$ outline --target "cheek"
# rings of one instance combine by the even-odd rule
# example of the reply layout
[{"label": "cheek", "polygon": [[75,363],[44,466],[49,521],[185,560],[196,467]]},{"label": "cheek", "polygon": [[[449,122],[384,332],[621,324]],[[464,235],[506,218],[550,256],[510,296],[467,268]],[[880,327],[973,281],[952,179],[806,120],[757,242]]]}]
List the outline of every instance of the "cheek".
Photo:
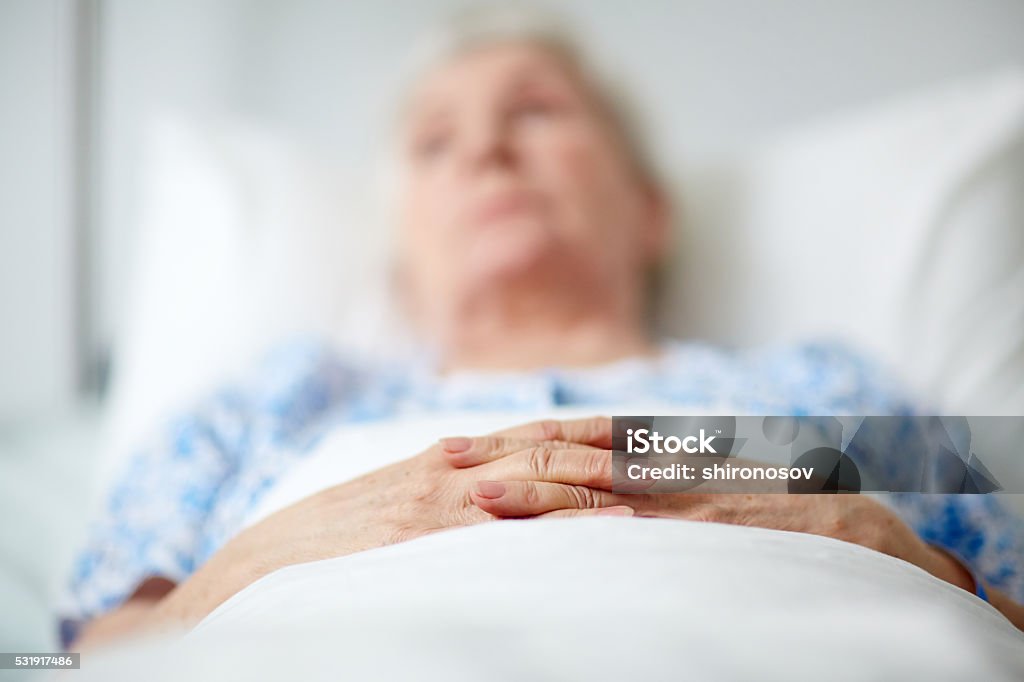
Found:
[{"label": "cheek", "polygon": [[438,284],[446,270],[445,263],[452,257],[450,241],[445,234],[451,231],[450,202],[446,202],[443,188],[439,182],[418,182],[408,184],[398,200],[402,208],[399,217],[399,249],[402,254],[408,276],[415,287],[430,287]]},{"label": "cheek", "polygon": [[637,192],[634,184],[624,169],[621,159],[604,141],[603,137],[592,133],[581,132],[574,135],[563,136],[554,144],[547,145],[544,151],[546,183],[556,199],[554,209],[558,214],[558,223],[576,243],[586,241],[593,247],[602,246],[606,258],[619,258],[623,253],[632,253],[635,233],[640,216]]},{"label": "cheek", "polygon": [[450,172],[438,171],[409,184],[405,194],[398,199],[402,208],[402,221],[412,239],[422,246],[433,248],[448,249],[458,245],[459,221],[458,209],[465,201],[466,189]]}]

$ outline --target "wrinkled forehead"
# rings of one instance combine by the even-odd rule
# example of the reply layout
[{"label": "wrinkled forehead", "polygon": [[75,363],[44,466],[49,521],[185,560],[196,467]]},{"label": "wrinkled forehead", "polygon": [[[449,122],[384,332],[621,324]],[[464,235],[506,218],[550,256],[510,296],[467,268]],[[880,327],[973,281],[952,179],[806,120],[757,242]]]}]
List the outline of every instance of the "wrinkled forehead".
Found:
[{"label": "wrinkled forehead", "polygon": [[468,48],[424,73],[413,86],[403,110],[403,123],[409,123],[439,115],[469,100],[496,99],[507,93],[522,90],[550,88],[582,97],[588,94],[579,69],[570,57],[556,47],[533,42],[506,42]]}]

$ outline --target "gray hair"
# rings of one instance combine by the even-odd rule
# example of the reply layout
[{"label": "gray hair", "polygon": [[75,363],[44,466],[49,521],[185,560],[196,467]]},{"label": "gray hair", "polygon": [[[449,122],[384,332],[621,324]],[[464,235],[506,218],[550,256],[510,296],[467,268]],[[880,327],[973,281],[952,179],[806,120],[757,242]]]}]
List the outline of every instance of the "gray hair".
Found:
[{"label": "gray hair", "polygon": [[[402,81],[402,97],[396,113],[404,113],[408,95],[424,75],[468,53],[491,46],[510,43],[535,44],[556,54],[580,75],[589,92],[603,111],[620,142],[629,162],[640,177],[656,188],[667,190],[664,174],[643,131],[642,117],[619,80],[611,77],[609,67],[598,64],[596,58],[583,47],[578,35],[565,17],[550,10],[519,3],[468,7],[454,14],[425,34],[411,52]],[[395,187],[398,183],[398,153],[394,147],[388,150],[383,181],[389,205],[393,205]]]}]

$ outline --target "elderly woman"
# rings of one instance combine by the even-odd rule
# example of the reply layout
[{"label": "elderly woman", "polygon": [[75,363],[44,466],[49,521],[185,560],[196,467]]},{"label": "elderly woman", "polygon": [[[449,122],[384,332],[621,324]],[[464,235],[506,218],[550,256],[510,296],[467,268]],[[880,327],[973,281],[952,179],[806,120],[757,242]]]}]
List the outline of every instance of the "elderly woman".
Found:
[{"label": "elderly woman", "polygon": [[1024,611],[1014,600],[1024,595],[1024,540],[1016,519],[988,496],[904,496],[890,507],[859,495],[760,495],[612,494],[610,422],[606,419],[532,423],[480,438],[449,437],[404,461],[323,490],[240,531],[244,517],[285,470],[312,452],[323,435],[342,423],[416,413],[492,408],[541,409],[562,405],[597,406],[621,403],[623,396],[687,406],[730,406],[738,414],[907,414],[912,410],[871,367],[851,353],[820,345],[736,353],[651,336],[645,312],[651,273],[666,242],[670,213],[663,186],[627,126],[624,114],[566,41],[541,30],[494,31],[470,28],[414,84],[400,123],[399,282],[402,304],[430,359],[411,365],[368,366],[312,343],[288,344],[243,382],[224,389],[172,423],[165,436],[139,451],[124,473],[75,567],[64,623],[64,638],[76,647],[160,624],[195,622],[246,585],[286,565],[349,554],[447,529],[507,517],[609,515],[658,516],[759,526],[831,536],[899,557],[969,592],[982,594],[1021,628]]}]

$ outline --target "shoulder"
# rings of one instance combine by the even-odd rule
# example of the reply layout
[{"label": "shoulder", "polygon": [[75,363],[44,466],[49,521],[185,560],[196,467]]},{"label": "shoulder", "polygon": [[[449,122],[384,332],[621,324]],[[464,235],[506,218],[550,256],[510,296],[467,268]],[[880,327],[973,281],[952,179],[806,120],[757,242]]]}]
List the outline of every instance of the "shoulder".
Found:
[{"label": "shoulder", "polygon": [[787,392],[793,401],[811,413],[884,414],[911,414],[914,410],[906,391],[894,372],[872,356],[843,342],[825,340],[765,348],[752,353],[751,360],[760,366],[763,373]]},{"label": "shoulder", "polygon": [[147,442],[143,445],[160,445],[169,434],[183,451],[191,449],[190,442],[215,435],[217,442],[240,452],[247,452],[255,442],[285,443],[303,435],[323,418],[359,411],[362,404],[371,401],[381,402],[380,394],[392,399],[406,390],[408,364],[399,359],[386,362],[380,358],[370,358],[346,349],[320,337],[294,336],[272,345],[240,372],[234,374],[184,408],[170,413],[165,427],[148,434],[149,439],[160,439],[155,443]]},{"label": "shoulder", "polygon": [[913,411],[903,388],[893,373],[869,355],[842,342],[827,340],[815,340],[807,342],[769,345],[742,349],[730,349],[707,344],[676,341],[668,345],[673,364],[686,369],[689,376],[698,375],[719,385],[737,405],[767,413],[776,412],[815,414],[903,414]]},{"label": "shoulder", "polygon": [[341,398],[372,385],[386,376],[386,364],[342,347],[320,337],[298,336],[286,339],[269,348],[251,367],[244,379],[244,387],[255,400],[264,403],[279,403],[302,397],[313,400],[327,400]]},{"label": "shoulder", "polygon": [[285,391],[310,381],[333,382],[351,380],[357,373],[358,363],[341,349],[318,337],[298,336],[283,340],[267,349],[253,364],[244,380],[253,392],[270,394]]},{"label": "shoulder", "polygon": [[378,363],[369,361],[322,338],[302,336],[288,338],[271,347],[233,384],[224,388],[220,397],[244,401],[246,408],[265,422],[268,427],[282,435],[301,429],[326,413],[358,399],[387,377]]}]

